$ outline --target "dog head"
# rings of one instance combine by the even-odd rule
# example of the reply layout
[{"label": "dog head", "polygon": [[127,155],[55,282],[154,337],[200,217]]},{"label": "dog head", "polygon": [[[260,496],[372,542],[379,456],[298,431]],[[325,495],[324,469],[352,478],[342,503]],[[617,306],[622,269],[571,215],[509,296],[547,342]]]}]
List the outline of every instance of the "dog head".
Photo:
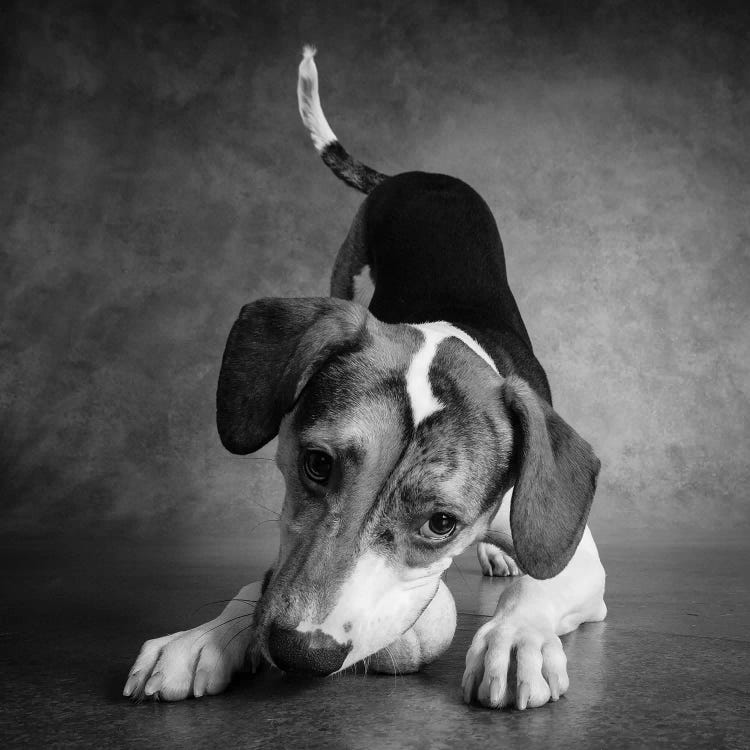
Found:
[{"label": "dog head", "polygon": [[279,555],[256,610],[256,627],[265,655],[283,669],[332,674],[389,645],[416,622],[437,591],[441,574],[464,548],[485,537],[505,491],[512,486],[511,525],[516,555],[523,570],[541,579],[555,575],[569,562],[583,532],[594,492],[599,463],[590,448],[526,383],[516,377],[502,378],[473,341],[453,328],[383,324],[358,304],[324,297],[320,299],[266,299],[244,306],[228,337],[217,392],[217,423],[222,443],[232,452],[245,454],[259,449],[278,434],[277,462],[286,482]]}]

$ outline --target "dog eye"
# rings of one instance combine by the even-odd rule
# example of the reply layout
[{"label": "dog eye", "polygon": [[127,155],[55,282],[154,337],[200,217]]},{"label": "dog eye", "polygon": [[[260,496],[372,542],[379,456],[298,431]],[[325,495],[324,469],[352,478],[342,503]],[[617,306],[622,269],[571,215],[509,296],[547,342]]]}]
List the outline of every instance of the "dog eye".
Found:
[{"label": "dog eye", "polygon": [[454,516],[444,513],[435,513],[430,518],[420,529],[420,534],[429,539],[437,540],[446,538],[453,534],[457,525],[457,520]]},{"label": "dog eye", "polygon": [[328,480],[330,476],[333,464],[333,458],[328,454],[319,450],[309,450],[305,453],[303,465],[306,476],[312,481],[319,484],[325,484]]}]

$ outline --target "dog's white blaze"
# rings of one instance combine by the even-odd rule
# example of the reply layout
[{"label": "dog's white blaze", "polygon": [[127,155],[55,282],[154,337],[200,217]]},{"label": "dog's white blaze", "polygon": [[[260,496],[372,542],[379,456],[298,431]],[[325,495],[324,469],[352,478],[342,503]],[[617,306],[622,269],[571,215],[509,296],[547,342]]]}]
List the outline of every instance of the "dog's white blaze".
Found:
[{"label": "dog's white blaze", "polygon": [[449,323],[444,321],[435,322],[413,325],[412,327],[417,328],[425,334],[428,331],[435,335],[440,335],[440,339],[451,337],[458,338],[480,357],[493,369],[495,373],[499,374],[496,365],[490,356],[482,346],[472,337],[464,331]]},{"label": "dog's white blaze", "polygon": [[[344,669],[391,642],[412,624],[410,614],[416,616],[434,594],[441,574],[453,562],[451,557],[442,558],[428,567],[399,569],[395,567],[384,557],[373,552],[366,552],[358,561],[341,588],[335,605],[322,622],[307,619],[300,622],[296,629],[302,632],[322,631],[340,643],[352,642],[352,649],[340,669]],[[384,635],[387,642],[382,642]]]},{"label": "dog's white blaze", "polygon": [[429,370],[440,343],[445,339],[451,337],[458,338],[488,364],[496,374],[499,374],[493,360],[477,341],[460,329],[444,321],[411,325],[423,334],[424,342],[412,360],[406,375],[407,392],[410,399],[415,426],[432,414],[442,409],[444,405],[434,396],[429,380]]},{"label": "dog's white blaze", "polygon": [[410,400],[414,424],[415,426],[432,414],[444,408],[443,404],[435,398],[429,380],[429,370],[439,344],[445,336],[430,330],[424,330],[419,326],[414,326],[422,331],[424,338],[424,342],[413,358],[406,374],[406,387]]},{"label": "dog's white blaze", "polygon": [[366,264],[359,273],[353,277],[353,301],[366,307],[370,306],[369,305],[375,290],[370,273],[370,267]]},{"label": "dog's white blaze", "polygon": [[319,96],[317,69],[313,58],[316,52],[315,48],[311,46],[305,46],[303,50],[303,59],[299,66],[298,73],[298,85],[297,90],[299,111],[304,124],[309,131],[315,147],[319,153],[330,143],[337,141],[337,137],[332,130],[323,112]]}]

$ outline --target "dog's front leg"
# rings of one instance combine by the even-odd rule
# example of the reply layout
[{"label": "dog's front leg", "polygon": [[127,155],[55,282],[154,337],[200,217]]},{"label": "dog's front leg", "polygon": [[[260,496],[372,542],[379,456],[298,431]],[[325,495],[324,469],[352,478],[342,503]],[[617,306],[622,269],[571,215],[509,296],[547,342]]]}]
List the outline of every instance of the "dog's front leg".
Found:
[{"label": "dog's front leg", "polygon": [[501,596],[494,617],[479,629],[467,654],[463,684],[464,700],[468,703],[475,699],[484,706],[495,708],[514,705],[520,709],[541,706],[565,693],[569,685],[565,656],[559,636],[576,629],[582,622],[603,620],[606,615],[606,607],[603,600],[605,575],[593,537],[587,528],[575,554],[565,569],[552,579],[537,580],[525,575],[511,583]]},{"label": "dog's front leg", "polygon": [[125,696],[139,699],[151,696],[169,701],[219,693],[227,687],[233,674],[242,668],[247,658],[254,672],[261,657],[255,648],[252,623],[255,603],[261,596],[262,582],[255,582],[242,588],[218,617],[193,629],[146,641],[143,646],[130,672],[123,692]]}]

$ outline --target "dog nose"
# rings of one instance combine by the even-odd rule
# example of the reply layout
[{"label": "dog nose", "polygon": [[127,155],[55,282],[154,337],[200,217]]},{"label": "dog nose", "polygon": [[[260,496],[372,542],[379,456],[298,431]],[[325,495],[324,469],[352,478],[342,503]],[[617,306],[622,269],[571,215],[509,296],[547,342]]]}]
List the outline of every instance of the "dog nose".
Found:
[{"label": "dog nose", "polygon": [[322,675],[329,675],[340,668],[352,647],[351,643],[341,644],[329,635],[317,630],[311,633],[280,627],[273,625],[269,634],[268,645],[271,657],[276,665],[284,671]]}]

